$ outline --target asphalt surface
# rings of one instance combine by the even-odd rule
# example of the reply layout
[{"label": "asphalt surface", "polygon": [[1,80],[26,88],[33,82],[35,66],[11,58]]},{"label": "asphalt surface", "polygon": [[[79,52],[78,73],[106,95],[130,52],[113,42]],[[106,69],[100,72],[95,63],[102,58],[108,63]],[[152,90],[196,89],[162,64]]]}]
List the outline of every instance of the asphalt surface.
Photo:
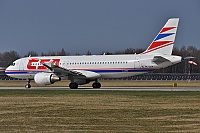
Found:
[{"label": "asphalt surface", "polygon": [[85,91],[90,90],[107,90],[120,91],[118,90],[123,91],[200,91],[200,87],[105,87],[94,89],[90,87],[80,87],[77,89],[70,89],[67,87],[33,87],[29,89],[27,89],[23,87],[0,87],[0,90],[87,90]]}]

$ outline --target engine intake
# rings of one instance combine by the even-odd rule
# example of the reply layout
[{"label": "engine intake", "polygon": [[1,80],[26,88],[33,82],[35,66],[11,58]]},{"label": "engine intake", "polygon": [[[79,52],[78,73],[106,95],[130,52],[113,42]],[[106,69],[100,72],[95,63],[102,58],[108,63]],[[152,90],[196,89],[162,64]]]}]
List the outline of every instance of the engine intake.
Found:
[{"label": "engine intake", "polygon": [[49,85],[61,80],[61,78],[52,73],[37,73],[34,77],[34,82],[35,80],[36,84],[43,85]]}]

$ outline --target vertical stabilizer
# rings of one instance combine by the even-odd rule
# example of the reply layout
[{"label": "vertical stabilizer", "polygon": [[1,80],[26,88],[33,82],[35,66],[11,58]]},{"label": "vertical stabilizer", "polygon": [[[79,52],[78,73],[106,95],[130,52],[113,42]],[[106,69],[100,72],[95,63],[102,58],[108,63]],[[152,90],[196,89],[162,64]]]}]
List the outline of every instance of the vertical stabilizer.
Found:
[{"label": "vertical stabilizer", "polygon": [[170,19],[169,19],[161,30],[151,44],[142,54],[146,54],[159,53],[169,55],[173,54],[172,53],[172,51],[175,39],[176,33],[178,26],[179,18],[172,18]]}]

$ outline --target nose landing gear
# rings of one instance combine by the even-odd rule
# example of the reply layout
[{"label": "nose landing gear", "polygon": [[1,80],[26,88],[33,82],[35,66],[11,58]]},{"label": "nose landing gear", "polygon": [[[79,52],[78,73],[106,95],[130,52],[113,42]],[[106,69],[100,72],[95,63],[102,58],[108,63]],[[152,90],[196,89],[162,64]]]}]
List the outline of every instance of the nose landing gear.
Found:
[{"label": "nose landing gear", "polygon": [[28,78],[27,83],[25,86],[26,90],[27,89],[31,88],[30,79],[29,80]]}]

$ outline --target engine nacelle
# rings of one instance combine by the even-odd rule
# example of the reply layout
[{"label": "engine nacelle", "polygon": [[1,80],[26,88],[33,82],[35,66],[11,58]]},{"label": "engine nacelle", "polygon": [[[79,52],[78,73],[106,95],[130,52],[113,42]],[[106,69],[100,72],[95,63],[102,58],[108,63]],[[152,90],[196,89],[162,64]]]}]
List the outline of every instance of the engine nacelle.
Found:
[{"label": "engine nacelle", "polygon": [[49,85],[61,80],[61,78],[52,73],[37,73],[34,77],[35,84],[36,83],[42,85]]}]

